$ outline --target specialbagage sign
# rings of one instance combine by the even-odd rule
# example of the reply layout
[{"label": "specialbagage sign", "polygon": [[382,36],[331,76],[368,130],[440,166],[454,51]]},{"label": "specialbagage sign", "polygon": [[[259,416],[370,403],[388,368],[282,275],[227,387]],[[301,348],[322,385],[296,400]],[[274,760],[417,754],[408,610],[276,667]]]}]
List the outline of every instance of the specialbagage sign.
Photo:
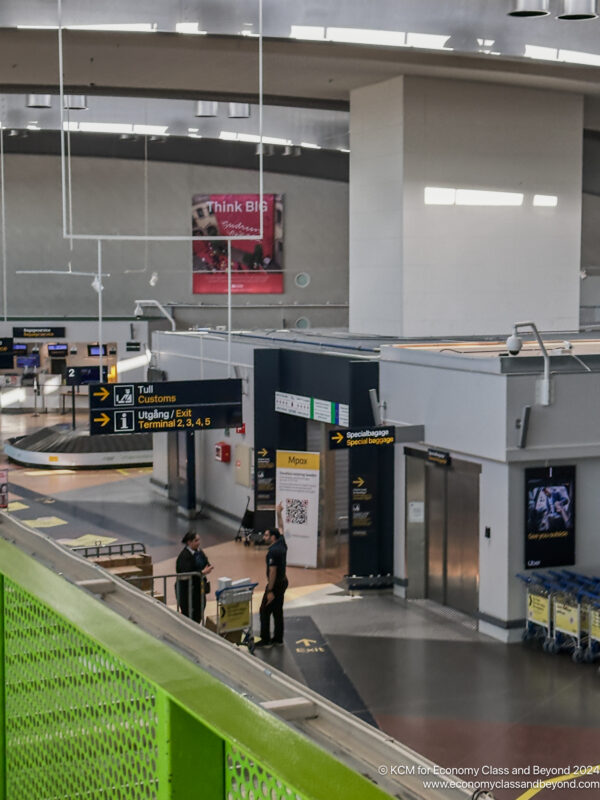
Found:
[{"label": "specialbagage sign", "polygon": [[[206,241],[196,241],[192,242],[193,258],[193,292],[197,294],[216,293],[228,293],[228,253],[226,240],[216,240],[212,237],[237,237],[231,243],[231,281],[233,293],[283,293],[283,195],[262,194],[263,237],[259,241],[261,218],[260,194],[199,194],[192,197],[192,235],[206,237]],[[243,239],[245,235],[255,238]]]}]

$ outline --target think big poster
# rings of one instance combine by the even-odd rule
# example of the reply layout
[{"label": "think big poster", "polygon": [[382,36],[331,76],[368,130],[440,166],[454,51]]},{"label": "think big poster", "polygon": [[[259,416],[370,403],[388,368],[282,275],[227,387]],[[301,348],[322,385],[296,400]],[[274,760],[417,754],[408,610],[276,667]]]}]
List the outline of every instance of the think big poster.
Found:
[{"label": "think big poster", "polygon": [[[227,293],[227,241],[214,241],[209,237],[257,237],[260,233],[260,198],[258,194],[199,194],[192,197],[192,235],[206,237],[206,241],[193,241],[193,294]],[[231,242],[232,278],[232,293],[283,293],[283,195],[263,194],[263,239],[238,239]]]}]

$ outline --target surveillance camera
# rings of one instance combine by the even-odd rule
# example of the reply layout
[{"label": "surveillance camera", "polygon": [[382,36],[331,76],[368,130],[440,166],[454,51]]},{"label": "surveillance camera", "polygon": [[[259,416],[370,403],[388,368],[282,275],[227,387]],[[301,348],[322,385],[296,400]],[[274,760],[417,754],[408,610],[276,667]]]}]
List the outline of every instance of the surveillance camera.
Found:
[{"label": "surveillance camera", "polygon": [[134,316],[139,317],[143,316],[143,310],[140,304],[138,302],[135,307],[134,312]]},{"label": "surveillance camera", "polygon": [[517,356],[521,350],[522,346],[522,341],[520,337],[515,334],[513,334],[507,338],[506,342],[506,346],[508,351],[511,356]]}]

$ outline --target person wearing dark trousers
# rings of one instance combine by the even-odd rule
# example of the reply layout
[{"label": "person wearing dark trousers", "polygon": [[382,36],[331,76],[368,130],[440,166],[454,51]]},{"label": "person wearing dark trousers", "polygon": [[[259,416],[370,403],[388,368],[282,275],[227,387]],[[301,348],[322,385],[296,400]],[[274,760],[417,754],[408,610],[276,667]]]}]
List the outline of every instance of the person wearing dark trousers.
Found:
[{"label": "person wearing dark trousers", "polygon": [[[282,645],[284,632],[283,609],[284,597],[288,584],[286,573],[286,559],[287,547],[283,534],[282,505],[280,502],[276,508],[278,527],[265,531],[263,540],[270,545],[266,556],[267,574],[267,584],[260,608],[260,623],[261,627],[260,640],[256,646],[263,647],[274,645]],[[270,619],[272,615],[274,624],[273,637],[270,636]]]},{"label": "person wearing dark trousers", "polygon": [[201,572],[203,577],[191,576],[177,581],[176,586],[177,599],[181,613],[197,622],[201,622],[204,608],[208,584],[206,577],[213,569],[204,553],[200,548],[200,538],[197,533],[187,532],[181,541],[185,546],[178,556],[176,563],[176,573]]}]

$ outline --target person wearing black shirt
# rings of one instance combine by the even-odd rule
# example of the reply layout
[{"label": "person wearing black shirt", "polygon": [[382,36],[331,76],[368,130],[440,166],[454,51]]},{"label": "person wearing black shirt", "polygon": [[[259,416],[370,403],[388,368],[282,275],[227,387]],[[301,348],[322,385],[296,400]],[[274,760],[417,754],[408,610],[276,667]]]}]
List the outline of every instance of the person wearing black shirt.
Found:
[{"label": "person wearing black shirt", "polygon": [[[263,647],[274,645],[282,645],[284,632],[283,609],[284,595],[288,585],[286,574],[286,562],[287,546],[282,534],[283,530],[282,512],[283,506],[279,503],[276,510],[279,527],[265,531],[263,539],[270,546],[266,555],[267,575],[267,584],[260,608],[261,639],[256,646]],[[273,637],[270,636],[270,619],[273,615],[274,628]]]},{"label": "person wearing black shirt", "polygon": [[[185,546],[178,556],[176,563],[176,573],[201,572],[204,577],[192,576],[185,579],[177,580],[176,588],[178,603],[182,614],[191,618],[196,622],[201,622],[205,603],[205,596],[207,589],[207,581],[206,577],[213,569],[204,553],[200,548],[200,538],[197,533],[187,532],[181,541]],[[204,592],[201,588],[204,583]]]}]

